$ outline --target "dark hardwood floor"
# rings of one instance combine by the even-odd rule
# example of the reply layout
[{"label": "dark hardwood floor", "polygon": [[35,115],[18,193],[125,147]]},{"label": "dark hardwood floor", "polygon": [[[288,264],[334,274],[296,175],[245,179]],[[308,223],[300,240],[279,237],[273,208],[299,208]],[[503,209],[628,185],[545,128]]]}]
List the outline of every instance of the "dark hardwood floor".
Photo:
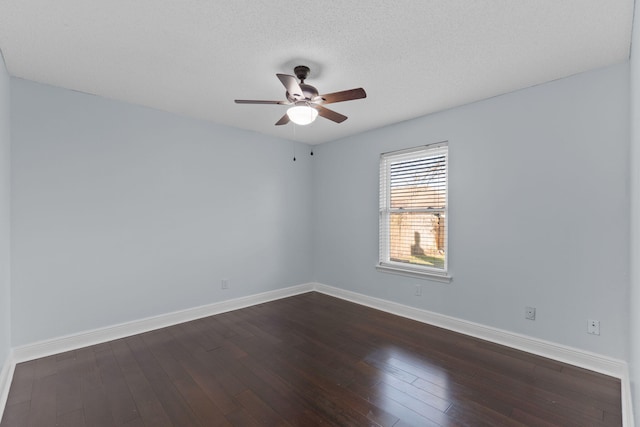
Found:
[{"label": "dark hardwood floor", "polygon": [[320,294],[309,293],[20,364],[16,369],[1,426],[267,426],[521,426],[621,426],[621,381],[610,377],[412,321]]}]

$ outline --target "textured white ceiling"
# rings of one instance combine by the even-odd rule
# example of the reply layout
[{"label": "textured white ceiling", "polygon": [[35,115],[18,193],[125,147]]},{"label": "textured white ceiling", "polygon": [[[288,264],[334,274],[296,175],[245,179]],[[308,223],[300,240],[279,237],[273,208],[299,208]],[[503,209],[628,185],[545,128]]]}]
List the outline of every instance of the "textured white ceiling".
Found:
[{"label": "textured white ceiling", "polygon": [[[407,1],[353,0],[296,1],[134,0],[0,0],[0,46],[10,75],[308,143],[320,143],[625,60],[629,54],[634,0],[545,0],[525,1],[503,0],[421,0]],[[312,68],[308,82],[324,94],[364,86],[368,98],[328,106],[350,118],[340,125],[321,118],[309,126],[273,126],[287,109],[278,105],[236,105],[234,98],[284,100],[284,89],[274,74],[293,74],[293,65],[306,64]]]}]

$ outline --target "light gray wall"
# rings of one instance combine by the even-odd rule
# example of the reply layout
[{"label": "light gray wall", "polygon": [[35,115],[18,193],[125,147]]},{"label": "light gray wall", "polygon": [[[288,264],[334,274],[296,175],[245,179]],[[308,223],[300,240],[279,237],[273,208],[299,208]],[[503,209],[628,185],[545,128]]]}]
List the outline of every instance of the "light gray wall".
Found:
[{"label": "light gray wall", "polygon": [[10,78],[6,69],[3,58],[0,51],[0,371],[5,362],[11,346],[10,341]]},{"label": "light gray wall", "polygon": [[640,379],[640,32],[637,26],[640,25],[640,8],[636,7],[634,13],[634,29],[631,47],[630,70],[630,102],[631,108],[630,119],[631,127],[630,152],[631,192],[630,190],[631,208],[631,260],[630,264],[631,270],[630,293],[630,356],[629,360],[632,392],[636,425],[640,426],[640,393],[639,389]]},{"label": "light gray wall", "polygon": [[[627,359],[629,256],[628,142],[629,138],[628,63],[623,63],[380,129],[320,146],[316,151],[314,168],[315,250],[315,277],[319,282],[376,297],[622,359]],[[378,170],[380,153],[445,140],[449,140],[450,172],[449,250],[453,283],[445,284],[375,271],[378,249]],[[587,319],[601,320],[601,336],[587,335]],[[537,307],[537,321],[524,319],[525,306]],[[422,297],[413,296],[416,283],[424,285]]]},{"label": "light gray wall", "polygon": [[[12,341],[14,346],[309,281],[310,277],[327,284],[619,358],[627,357],[629,256],[628,139],[628,64],[620,64],[315,147],[315,157],[307,156],[308,147],[296,144],[298,162],[291,162],[294,143],[12,78]],[[377,259],[378,157],[379,153],[444,140],[450,140],[450,264],[455,280],[447,285],[377,272],[373,267]],[[596,337],[585,334],[588,317],[602,321],[602,336]],[[537,306],[539,318],[534,322],[524,320],[524,305]],[[221,278],[230,278],[231,290],[220,291]],[[424,284],[423,297],[413,297],[414,285]]]},{"label": "light gray wall", "polygon": [[[304,283],[313,275],[307,249],[310,245],[311,163],[307,145],[297,144],[298,162],[291,161],[295,143],[14,78],[11,82],[12,96],[12,344],[16,346],[219,301]],[[221,278],[230,279],[230,289],[221,291]]]}]

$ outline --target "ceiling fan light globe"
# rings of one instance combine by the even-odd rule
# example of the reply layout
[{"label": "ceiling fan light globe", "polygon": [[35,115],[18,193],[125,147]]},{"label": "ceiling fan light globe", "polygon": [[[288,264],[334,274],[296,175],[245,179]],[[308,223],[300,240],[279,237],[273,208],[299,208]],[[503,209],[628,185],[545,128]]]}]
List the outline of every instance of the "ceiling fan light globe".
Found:
[{"label": "ceiling fan light globe", "polygon": [[310,106],[305,105],[299,106],[290,107],[287,111],[287,114],[290,120],[294,123],[300,125],[307,125],[311,123],[316,119],[318,115],[318,111]]}]

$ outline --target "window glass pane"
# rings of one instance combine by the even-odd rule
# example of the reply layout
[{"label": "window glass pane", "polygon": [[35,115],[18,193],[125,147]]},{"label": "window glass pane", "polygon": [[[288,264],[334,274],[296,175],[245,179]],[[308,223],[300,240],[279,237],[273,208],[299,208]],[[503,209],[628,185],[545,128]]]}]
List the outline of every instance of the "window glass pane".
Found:
[{"label": "window glass pane", "polygon": [[399,212],[390,213],[389,228],[389,257],[391,261],[420,265],[441,269],[445,268],[445,255],[446,241],[445,218],[443,213]]}]

